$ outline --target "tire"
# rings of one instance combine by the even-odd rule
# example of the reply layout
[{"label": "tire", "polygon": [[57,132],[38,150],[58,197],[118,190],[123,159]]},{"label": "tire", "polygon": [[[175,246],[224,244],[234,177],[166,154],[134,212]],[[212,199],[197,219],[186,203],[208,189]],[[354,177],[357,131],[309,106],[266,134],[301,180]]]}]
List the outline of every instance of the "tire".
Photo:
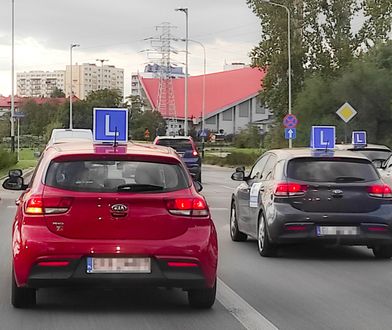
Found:
[{"label": "tire", "polygon": [[32,288],[18,287],[15,280],[14,272],[12,272],[12,280],[11,297],[11,301],[12,305],[16,308],[25,308],[32,307],[36,305],[36,290]]},{"label": "tire", "polygon": [[202,172],[200,172],[196,179],[196,181],[201,182],[199,183],[203,183],[200,181],[202,180],[201,173]]},{"label": "tire", "polygon": [[235,203],[236,202],[232,201],[230,217],[230,233],[232,241],[240,242],[241,241],[246,241],[247,239],[247,235],[239,230],[238,223],[237,213]]},{"label": "tire", "polygon": [[259,217],[258,226],[257,245],[259,254],[264,257],[272,257],[276,256],[277,250],[277,246],[271,243],[268,235],[268,231],[266,227],[266,222],[263,214],[261,213]]},{"label": "tire", "polygon": [[190,290],[188,292],[188,297],[189,305],[194,308],[201,309],[208,309],[212,307],[215,301],[216,295],[216,280],[215,283],[213,287],[211,288],[200,289]]},{"label": "tire", "polygon": [[392,256],[392,245],[381,245],[372,248],[375,258],[380,259],[390,259]]}]

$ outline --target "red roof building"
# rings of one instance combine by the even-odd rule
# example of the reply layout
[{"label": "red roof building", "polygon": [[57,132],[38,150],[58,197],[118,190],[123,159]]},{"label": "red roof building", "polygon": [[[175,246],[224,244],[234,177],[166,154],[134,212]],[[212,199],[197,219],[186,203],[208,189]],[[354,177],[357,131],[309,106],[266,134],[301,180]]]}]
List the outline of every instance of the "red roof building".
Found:
[{"label": "red roof building", "polygon": [[[256,68],[245,67],[245,68],[209,74],[205,75],[205,127],[213,131],[218,131],[222,130],[227,134],[234,133],[245,127],[250,123],[258,123],[269,119],[270,115],[267,109],[262,107],[257,97],[262,87],[262,81],[266,73]],[[192,120],[200,129],[200,124],[202,119],[203,99],[203,75],[188,77],[188,120]],[[184,120],[184,77],[172,80],[177,120],[183,124]],[[141,85],[152,108],[157,109],[159,86],[159,79],[153,78],[144,78],[140,76]],[[168,113],[162,113],[163,117],[168,118]]]},{"label": "red roof building", "polygon": [[[24,103],[31,101],[34,102],[39,105],[48,103],[58,105],[63,104],[69,102],[69,98],[43,98],[23,97],[15,96],[14,99],[15,108],[21,107]],[[0,96],[0,109],[6,110],[10,110],[11,108],[11,96],[6,97],[2,96]],[[74,102],[78,100],[80,100],[74,96],[73,101]]]}]

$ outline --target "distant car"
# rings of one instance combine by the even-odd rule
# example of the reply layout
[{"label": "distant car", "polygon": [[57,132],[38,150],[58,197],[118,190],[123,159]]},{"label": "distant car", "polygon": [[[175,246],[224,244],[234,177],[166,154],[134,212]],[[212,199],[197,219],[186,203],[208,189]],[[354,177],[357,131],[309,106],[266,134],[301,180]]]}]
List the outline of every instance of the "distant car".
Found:
[{"label": "distant car", "polygon": [[106,287],[149,286],[181,288],[188,292],[189,305],[199,308],[210,308],[215,301],[216,289],[218,248],[216,231],[205,198],[198,193],[202,188],[200,184],[193,181],[179,156],[172,149],[155,146],[130,143],[125,146],[95,145],[90,142],[76,142],[48,146],[43,153],[29,185],[25,185],[20,170],[12,170],[3,184],[4,189],[25,190],[17,201],[17,210],[13,225],[12,236],[13,269],[12,274],[12,303],[17,309],[36,305],[36,289],[61,286]]},{"label": "distant car", "polygon": [[245,175],[244,168],[238,168],[232,176],[233,180],[242,181],[232,195],[231,205],[230,232],[233,241],[244,241],[249,236],[257,239],[259,253],[263,256],[273,256],[281,244],[313,242],[322,244],[363,245],[373,249],[376,258],[390,258],[392,254],[392,189],[382,181],[378,172],[370,160],[360,153],[349,151],[336,151],[331,153],[317,152],[301,148],[293,149],[272,150],[264,154],[257,160],[249,174]]},{"label": "distant car", "polygon": [[380,168],[385,161],[392,154],[392,150],[388,146],[375,144],[370,144],[363,146],[355,146],[351,144],[336,144],[336,150],[347,150],[361,153],[371,160],[377,168]]},{"label": "distant car", "polygon": [[52,145],[58,143],[71,142],[76,140],[81,141],[85,140],[88,141],[93,141],[93,135],[91,130],[89,129],[53,129],[52,132],[51,137],[48,143],[48,145]]},{"label": "distant car", "polygon": [[154,141],[154,144],[163,146],[170,147],[176,150],[179,155],[180,155],[187,166],[194,179],[200,183],[202,179],[201,168],[202,161],[196,145],[191,137],[181,136],[157,136]]}]

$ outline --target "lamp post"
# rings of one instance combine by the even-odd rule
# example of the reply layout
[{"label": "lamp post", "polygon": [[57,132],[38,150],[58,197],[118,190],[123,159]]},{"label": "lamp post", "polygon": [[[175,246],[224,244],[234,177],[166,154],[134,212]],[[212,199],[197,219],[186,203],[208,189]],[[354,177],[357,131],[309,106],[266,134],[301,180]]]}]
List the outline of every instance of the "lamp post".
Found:
[{"label": "lamp post", "polygon": [[103,86],[103,63],[109,61],[108,59],[97,59],[95,60],[101,62],[101,87],[102,91],[104,89]]},{"label": "lamp post", "polygon": [[15,85],[14,78],[14,65],[14,16],[15,2],[16,1],[12,0],[12,56],[11,73],[12,77],[11,80],[11,116],[10,120],[11,126],[11,152],[14,153],[15,151],[15,123],[14,118],[15,110],[14,89],[14,83]]},{"label": "lamp post", "polygon": [[72,129],[73,129],[72,115],[72,109],[73,93],[72,84],[73,86],[72,75],[73,67],[72,56],[72,52],[73,48],[81,46],[78,44],[73,44],[73,42],[70,46],[70,103],[69,107],[70,111],[69,116],[70,114],[69,124],[69,128]]},{"label": "lamp post", "polygon": [[[202,121],[201,130],[204,134],[205,124],[205,110],[206,100],[205,102],[206,94],[206,50],[204,44],[198,41],[192,39],[188,39],[188,41],[195,43],[199,45],[203,48],[203,79],[202,86],[203,84],[202,91]],[[205,139],[203,133],[202,140],[202,155],[204,158],[204,145]],[[180,40],[181,41],[185,41],[187,40],[183,38],[181,39],[173,39],[176,41]]]},{"label": "lamp post", "polygon": [[[263,2],[270,4],[274,6],[280,7],[285,9],[287,13],[288,21],[288,74],[288,114],[292,114],[292,98],[291,77],[291,26],[291,16],[289,8],[287,6],[273,2],[269,0],[260,0]],[[289,148],[292,148],[292,139],[289,139]]]},{"label": "lamp post", "polygon": [[186,35],[185,39],[186,45],[186,51],[185,72],[185,93],[184,112],[185,119],[184,126],[184,135],[188,137],[188,47],[189,35],[188,28],[189,24],[188,19],[188,8],[178,8],[174,10],[177,11],[181,11],[185,13],[186,19]]}]

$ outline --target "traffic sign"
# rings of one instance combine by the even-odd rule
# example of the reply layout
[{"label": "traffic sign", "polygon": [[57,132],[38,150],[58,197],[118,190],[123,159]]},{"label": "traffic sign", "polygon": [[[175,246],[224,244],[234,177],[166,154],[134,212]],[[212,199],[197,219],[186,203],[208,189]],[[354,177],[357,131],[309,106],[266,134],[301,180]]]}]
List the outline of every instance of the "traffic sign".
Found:
[{"label": "traffic sign", "polygon": [[201,131],[199,136],[202,137],[208,137],[208,131],[207,130],[203,130]]},{"label": "traffic sign", "polygon": [[311,137],[311,148],[316,149],[323,149],[325,150],[330,149],[334,149],[335,147],[335,126],[312,126]]},{"label": "traffic sign", "polygon": [[285,139],[295,139],[296,137],[296,128],[285,128]]},{"label": "traffic sign", "polygon": [[357,111],[347,102],[341,106],[336,112],[339,117],[346,123],[348,123],[357,113]]},{"label": "traffic sign", "polygon": [[14,112],[13,117],[13,118],[17,118],[17,119],[25,117],[25,113],[21,112]]},{"label": "traffic sign", "polygon": [[352,134],[352,144],[355,146],[363,146],[367,145],[366,136],[366,131],[353,131]]},{"label": "traffic sign", "polygon": [[116,139],[116,142],[121,144],[127,143],[128,139],[128,109],[110,108],[93,108],[93,132],[94,142],[99,142],[103,143],[114,142]]},{"label": "traffic sign", "polygon": [[295,128],[297,126],[298,122],[298,120],[295,115],[292,114],[288,114],[284,117],[283,122],[284,127],[289,128]]}]

